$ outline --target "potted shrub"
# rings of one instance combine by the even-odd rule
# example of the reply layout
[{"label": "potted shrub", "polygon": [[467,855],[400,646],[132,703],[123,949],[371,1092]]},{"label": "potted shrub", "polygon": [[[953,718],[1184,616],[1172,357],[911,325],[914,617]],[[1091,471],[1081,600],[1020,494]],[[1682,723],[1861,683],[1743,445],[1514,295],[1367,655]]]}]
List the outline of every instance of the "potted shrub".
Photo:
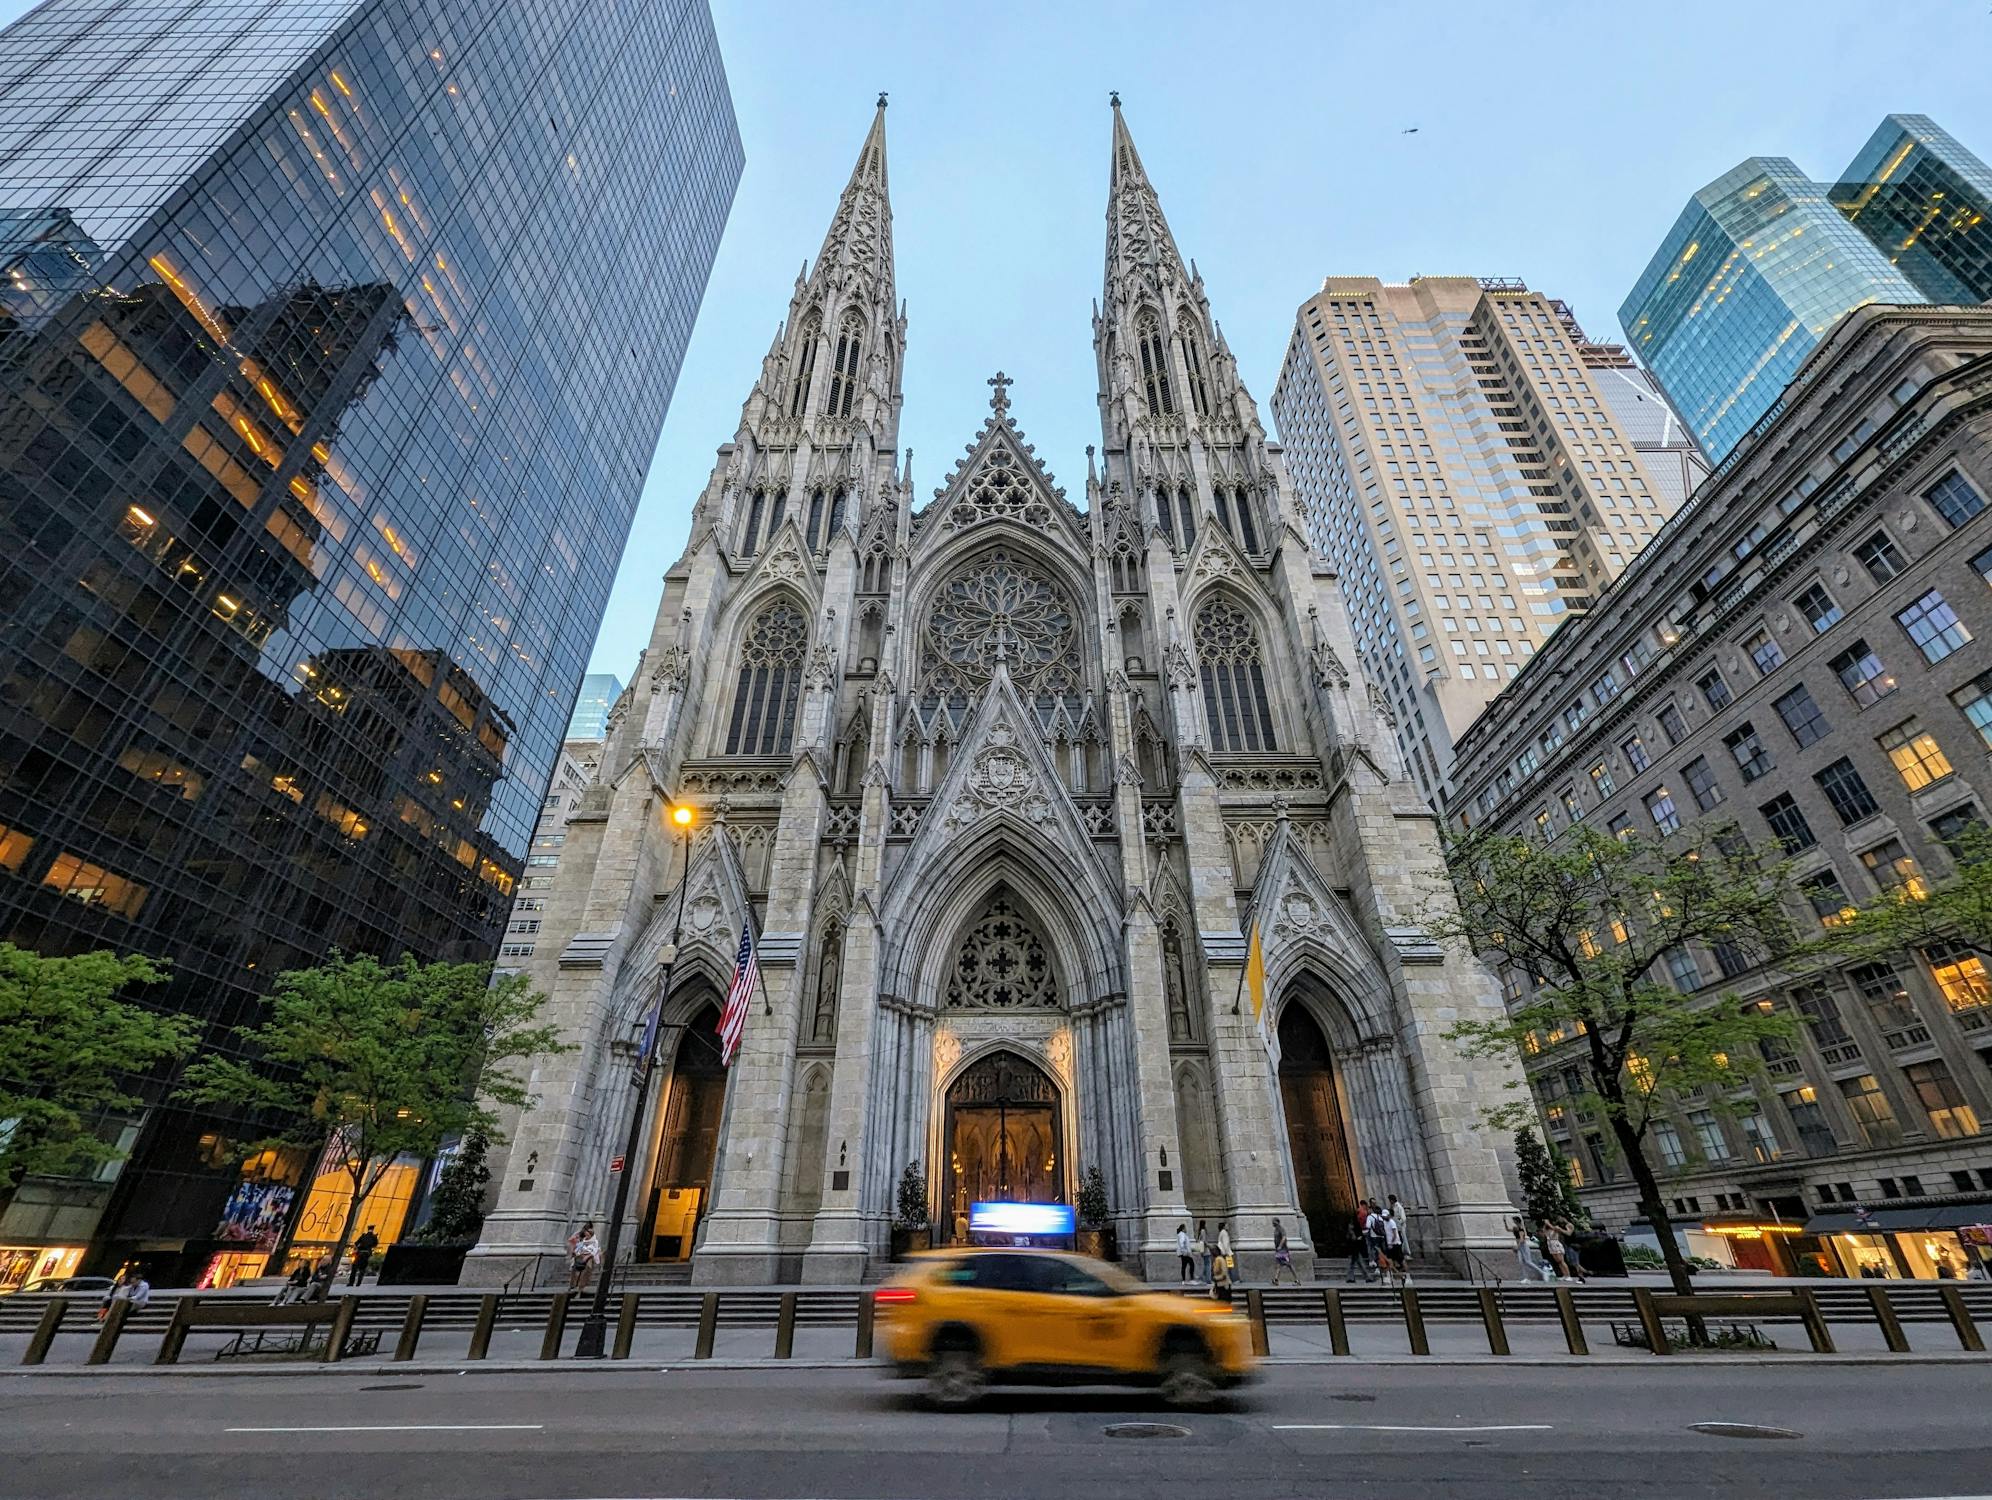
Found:
[{"label": "potted shrub", "polygon": [[893,1252],[895,1257],[931,1248],[931,1231],[929,1223],[925,1176],[918,1161],[912,1161],[903,1170],[897,1189]]},{"label": "potted shrub", "polygon": [[1104,1176],[1097,1164],[1089,1167],[1082,1180],[1075,1205],[1078,1222],[1077,1245],[1078,1252],[1097,1258],[1112,1259],[1108,1222],[1111,1210]]}]

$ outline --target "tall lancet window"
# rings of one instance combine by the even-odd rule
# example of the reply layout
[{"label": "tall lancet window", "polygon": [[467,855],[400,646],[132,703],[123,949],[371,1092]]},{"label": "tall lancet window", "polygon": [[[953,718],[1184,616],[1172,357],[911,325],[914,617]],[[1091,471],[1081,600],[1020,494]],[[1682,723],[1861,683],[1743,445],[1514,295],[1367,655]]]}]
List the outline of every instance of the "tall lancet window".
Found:
[{"label": "tall lancet window", "polygon": [[830,502],[827,531],[825,539],[826,545],[834,538],[843,525],[846,511],[846,491],[840,487],[832,495]]},{"label": "tall lancet window", "polygon": [[805,409],[810,385],[817,345],[820,341],[820,323],[813,312],[805,324],[797,349],[795,374],[789,411],[790,418],[799,418]]},{"label": "tall lancet window", "polygon": [[726,745],[728,754],[786,754],[791,750],[807,639],[807,624],[801,611],[793,603],[781,599],[763,610],[750,624],[741,642],[739,674]]},{"label": "tall lancet window", "polygon": [[1195,501],[1192,491],[1188,487],[1178,490],[1177,501],[1179,515],[1178,542],[1185,551],[1194,544],[1197,528],[1197,515]]},{"label": "tall lancet window", "polygon": [[1186,335],[1183,342],[1188,372],[1188,382],[1193,409],[1198,417],[1207,417],[1210,411],[1205,377],[1197,339],[1193,336]]},{"label": "tall lancet window", "polygon": [[1236,490],[1234,501],[1239,541],[1248,552],[1257,553],[1260,547],[1259,530],[1256,513],[1256,498],[1248,488],[1242,486]]},{"label": "tall lancet window", "polygon": [[1237,604],[1221,596],[1206,601],[1196,613],[1194,633],[1207,721],[1213,749],[1229,752],[1259,752],[1274,749],[1274,734],[1265,681],[1261,646],[1250,615]]},{"label": "tall lancet window", "polygon": [[807,515],[806,537],[808,546],[811,551],[818,550],[820,543],[825,497],[824,493],[820,488],[811,492]]},{"label": "tall lancet window", "polygon": [[740,552],[743,557],[751,557],[757,549],[766,503],[765,493],[757,489],[750,497],[741,539]]},{"label": "tall lancet window", "polygon": [[835,348],[829,393],[824,414],[835,417],[847,417],[851,415],[855,398],[860,350],[863,342],[864,324],[855,314],[848,314],[843,320]]},{"label": "tall lancet window", "polygon": [[1152,414],[1173,414],[1175,410],[1167,353],[1167,347],[1158,318],[1151,312],[1143,315],[1137,324],[1137,338],[1146,403]]}]

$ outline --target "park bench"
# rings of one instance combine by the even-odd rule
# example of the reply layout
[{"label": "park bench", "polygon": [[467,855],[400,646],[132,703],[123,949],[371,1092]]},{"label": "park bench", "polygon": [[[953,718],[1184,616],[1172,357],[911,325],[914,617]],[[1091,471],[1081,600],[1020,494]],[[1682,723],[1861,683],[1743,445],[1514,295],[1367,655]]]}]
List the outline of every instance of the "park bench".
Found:
[{"label": "park bench", "polygon": [[238,1301],[206,1301],[196,1296],[178,1299],[155,1363],[176,1364],[190,1332],[207,1329],[228,1329],[235,1335],[215,1356],[219,1359],[283,1353],[329,1361],[378,1352],[379,1331],[354,1332],[353,1325],[358,1299],[342,1298],[335,1301],[281,1305],[243,1305]]}]

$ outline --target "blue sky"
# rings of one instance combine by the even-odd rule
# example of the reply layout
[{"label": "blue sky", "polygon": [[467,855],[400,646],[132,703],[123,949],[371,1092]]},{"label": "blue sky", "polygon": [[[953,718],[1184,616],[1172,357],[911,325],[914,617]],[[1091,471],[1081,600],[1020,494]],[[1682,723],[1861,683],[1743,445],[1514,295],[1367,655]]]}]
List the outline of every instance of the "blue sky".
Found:
[{"label": "blue sky", "polygon": [[[922,503],[982,422],[995,369],[1014,376],[1013,412],[1061,483],[1081,495],[1086,444],[1098,441],[1089,315],[1100,285],[1110,89],[1116,89],[1183,251],[1196,260],[1251,391],[1266,400],[1298,305],[1326,274],[1510,274],[1570,303],[1593,336],[1617,337],[1616,308],[1690,192],[1750,154],[1787,155],[1816,176],[1836,173],[1889,110],[1930,113],[1981,155],[1992,159],[1992,0],[1843,3],[1839,0],[1560,4],[1141,3],[1105,0],[970,6],[945,0],[712,0],[746,148],[747,166],[594,655],[594,668],[627,677],[719,443],[729,439],[800,264],[814,253],[881,89],[891,92],[888,130],[899,287],[910,308],[903,445],[913,447]],[[0,0],[0,22],[28,8],[22,0]]]}]

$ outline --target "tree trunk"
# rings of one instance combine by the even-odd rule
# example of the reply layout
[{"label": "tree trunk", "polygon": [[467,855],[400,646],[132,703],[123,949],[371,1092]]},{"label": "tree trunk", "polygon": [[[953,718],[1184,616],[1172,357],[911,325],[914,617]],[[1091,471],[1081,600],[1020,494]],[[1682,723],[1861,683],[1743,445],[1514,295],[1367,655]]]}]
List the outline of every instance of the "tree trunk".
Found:
[{"label": "tree trunk", "polygon": [[338,1240],[330,1255],[334,1281],[336,1281],[366,1200],[378,1182],[378,1177],[372,1182],[366,1181],[371,1163],[369,1159],[361,1162],[357,1171],[351,1173],[353,1180],[353,1192]]},{"label": "tree trunk", "polygon": [[1642,1142],[1632,1131],[1621,1115],[1613,1115],[1612,1120],[1614,1131],[1638,1190],[1641,1209],[1655,1229],[1661,1253],[1675,1291],[1684,1294],[1692,1294],[1691,1272],[1680,1250],[1657,1177],[1644,1155]]}]

